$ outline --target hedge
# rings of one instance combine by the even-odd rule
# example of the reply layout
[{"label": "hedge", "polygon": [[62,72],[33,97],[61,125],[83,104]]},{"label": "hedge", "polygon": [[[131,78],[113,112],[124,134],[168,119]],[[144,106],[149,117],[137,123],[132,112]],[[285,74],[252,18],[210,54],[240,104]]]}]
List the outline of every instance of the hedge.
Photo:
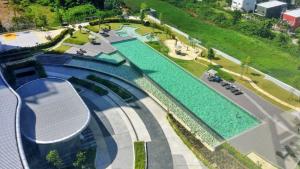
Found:
[{"label": "hedge", "polygon": [[68,79],[72,84],[75,84],[86,88],[93,91],[94,92],[101,96],[106,95],[108,94],[107,90],[103,89],[102,88],[98,86],[93,83],[89,82],[85,80],[79,79],[75,77],[72,77]]},{"label": "hedge", "polygon": [[134,142],[135,159],[135,167],[133,168],[138,169],[145,169],[146,160],[145,143],[142,141],[136,141],[138,142]]},{"label": "hedge", "polygon": [[93,26],[101,24],[110,23],[115,23],[126,22],[130,23],[143,24],[143,22],[139,20],[128,19],[118,18],[108,18],[106,19],[101,21],[97,20],[91,21],[90,20],[89,25]]},{"label": "hedge", "polygon": [[133,98],[133,96],[128,91],[112,82],[101,78],[94,75],[88,75],[87,78],[88,79],[96,82],[101,84],[105,86],[121,97],[123,99],[126,101]]}]

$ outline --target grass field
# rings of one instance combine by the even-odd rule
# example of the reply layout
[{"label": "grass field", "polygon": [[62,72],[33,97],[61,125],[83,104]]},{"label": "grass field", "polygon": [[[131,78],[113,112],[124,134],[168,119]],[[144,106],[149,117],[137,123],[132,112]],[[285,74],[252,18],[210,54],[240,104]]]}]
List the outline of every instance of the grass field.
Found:
[{"label": "grass field", "polygon": [[65,43],[69,43],[79,45],[83,45],[88,42],[89,42],[88,35],[89,37],[89,34],[83,31],[79,32],[81,31],[76,31],[73,35],[73,36],[69,38],[64,41]]},{"label": "grass field", "polygon": [[194,37],[202,41],[205,46],[214,47],[227,53],[241,60],[245,60],[247,57],[251,57],[251,65],[256,68],[300,89],[300,70],[298,70],[298,66],[300,66],[300,53],[297,57],[292,55],[279,49],[271,44],[265,42],[242,34],[232,30],[217,27],[217,26],[205,23],[198,19],[191,16],[184,11],[166,2],[158,0],[124,0],[132,8],[139,8],[141,2],[146,2],[150,8],[151,7],[163,13],[166,23],[173,25]]},{"label": "grass field", "polygon": [[50,51],[51,52],[61,54],[63,54],[64,53],[72,47],[69,46],[62,45]]}]

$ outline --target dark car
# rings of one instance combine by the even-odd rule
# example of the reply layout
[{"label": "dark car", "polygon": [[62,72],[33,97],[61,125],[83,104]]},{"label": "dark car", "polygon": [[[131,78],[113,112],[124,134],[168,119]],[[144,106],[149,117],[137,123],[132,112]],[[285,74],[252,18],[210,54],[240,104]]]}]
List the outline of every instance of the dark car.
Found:
[{"label": "dark car", "polygon": [[225,81],[223,81],[219,84],[221,84],[221,86],[225,87],[225,86],[229,85],[229,83]]},{"label": "dark car", "polygon": [[239,95],[243,94],[243,92],[239,90],[240,91],[235,92],[234,95]]},{"label": "dark car", "polygon": [[230,89],[232,93],[234,93],[240,90],[237,88],[232,88]]},{"label": "dark car", "polygon": [[223,81],[221,77],[217,76],[214,78],[215,83],[216,82],[219,83]]},{"label": "dark car", "polygon": [[226,89],[229,90],[234,87],[231,83],[230,85],[225,86]]}]

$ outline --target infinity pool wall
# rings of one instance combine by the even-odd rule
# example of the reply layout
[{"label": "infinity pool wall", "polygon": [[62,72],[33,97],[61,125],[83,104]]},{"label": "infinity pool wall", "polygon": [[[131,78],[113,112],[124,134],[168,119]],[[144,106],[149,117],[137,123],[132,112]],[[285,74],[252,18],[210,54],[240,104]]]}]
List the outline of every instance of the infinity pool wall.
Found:
[{"label": "infinity pool wall", "polygon": [[124,56],[140,69],[151,79],[159,85],[188,109],[203,121],[207,125],[224,138],[228,139],[246,130],[255,126],[259,123],[254,117],[221,95],[216,92],[172,62],[164,56],[139,40],[131,40],[112,44],[124,55]]}]

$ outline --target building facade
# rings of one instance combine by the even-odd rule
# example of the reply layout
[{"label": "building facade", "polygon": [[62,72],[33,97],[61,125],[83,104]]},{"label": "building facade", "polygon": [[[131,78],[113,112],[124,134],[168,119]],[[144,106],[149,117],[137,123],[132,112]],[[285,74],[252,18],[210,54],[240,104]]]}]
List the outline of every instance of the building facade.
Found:
[{"label": "building facade", "polygon": [[292,29],[293,30],[294,30],[299,27],[300,27],[300,8],[297,9],[289,11],[286,11],[283,15],[282,20],[287,22],[290,26]]},{"label": "building facade", "polygon": [[279,18],[281,17],[283,12],[286,11],[287,7],[287,3],[279,1],[268,1],[270,2],[265,2],[257,4],[256,13],[258,15],[268,18]]},{"label": "building facade", "polygon": [[254,11],[255,10],[256,0],[232,0],[231,9],[234,10],[238,10],[248,12]]}]

